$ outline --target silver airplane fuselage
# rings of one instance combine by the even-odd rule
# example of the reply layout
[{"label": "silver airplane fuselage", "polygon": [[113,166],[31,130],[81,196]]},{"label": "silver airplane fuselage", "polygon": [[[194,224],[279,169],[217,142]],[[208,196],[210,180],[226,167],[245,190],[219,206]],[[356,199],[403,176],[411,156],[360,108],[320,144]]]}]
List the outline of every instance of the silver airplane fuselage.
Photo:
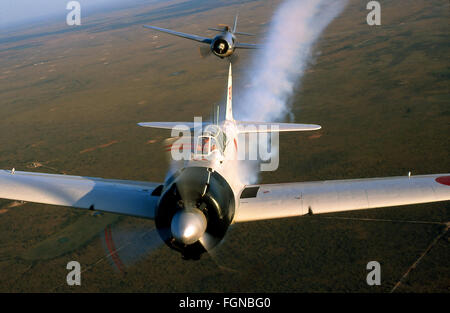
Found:
[{"label": "silver airplane fuselage", "polygon": [[171,170],[161,190],[160,198],[156,212],[155,223],[161,237],[169,247],[180,252],[187,259],[197,259],[203,253],[217,245],[224,237],[229,226],[233,221],[239,190],[243,188],[243,183],[236,179],[238,139],[235,121],[222,121],[219,125],[208,125],[205,131],[199,133],[188,142],[176,142],[170,147],[177,150],[181,147],[188,147],[187,150],[191,150],[190,157],[183,161],[173,162]]}]

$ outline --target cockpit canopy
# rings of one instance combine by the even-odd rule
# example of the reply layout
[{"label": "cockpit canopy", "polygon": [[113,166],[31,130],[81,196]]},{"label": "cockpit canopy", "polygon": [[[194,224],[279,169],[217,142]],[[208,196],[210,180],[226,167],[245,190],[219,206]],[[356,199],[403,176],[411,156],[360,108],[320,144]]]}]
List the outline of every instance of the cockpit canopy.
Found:
[{"label": "cockpit canopy", "polygon": [[223,154],[226,146],[226,140],[225,135],[219,127],[215,125],[208,125],[200,135],[196,137],[195,150],[195,155],[204,157],[216,152]]}]

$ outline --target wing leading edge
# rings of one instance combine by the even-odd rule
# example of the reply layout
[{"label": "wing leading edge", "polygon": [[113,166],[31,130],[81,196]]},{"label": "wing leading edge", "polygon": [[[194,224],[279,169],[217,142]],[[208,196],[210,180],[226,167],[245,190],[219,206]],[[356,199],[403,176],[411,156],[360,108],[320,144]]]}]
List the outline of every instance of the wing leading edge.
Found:
[{"label": "wing leading edge", "polygon": [[199,36],[171,30],[158,27],[149,25],[145,25],[142,27],[146,28],[151,29],[169,34],[180,37],[192,40],[203,43],[209,44],[213,41],[209,38]]},{"label": "wing leading edge", "polygon": [[298,216],[310,213],[316,214],[393,206],[450,200],[450,174],[438,174],[434,175],[428,175],[382,178],[358,179],[296,183],[274,184],[247,186],[241,194],[239,207],[236,211],[234,222],[240,222]]},{"label": "wing leading edge", "polygon": [[113,213],[153,219],[155,215],[155,211],[157,203],[159,197],[150,195],[154,189],[161,184],[155,183],[120,180],[111,180],[99,178],[26,172],[0,170],[0,198],[55,205],[109,212]]}]

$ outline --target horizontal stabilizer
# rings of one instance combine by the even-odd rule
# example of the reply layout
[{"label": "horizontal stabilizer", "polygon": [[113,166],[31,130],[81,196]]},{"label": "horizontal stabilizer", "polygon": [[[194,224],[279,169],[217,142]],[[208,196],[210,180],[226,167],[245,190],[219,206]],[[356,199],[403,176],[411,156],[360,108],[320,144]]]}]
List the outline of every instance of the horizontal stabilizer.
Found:
[{"label": "horizontal stabilizer", "polygon": [[257,122],[236,121],[237,126],[240,133],[250,133],[273,132],[277,132],[300,131],[310,131],[322,129],[320,125],[310,124],[279,123]]},{"label": "horizontal stabilizer", "polygon": [[234,34],[240,35],[251,36],[255,36],[255,35],[251,33],[241,32],[235,32]]},{"label": "horizontal stabilizer", "polygon": [[258,49],[262,48],[262,46],[257,44],[242,43],[238,42],[237,44],[236,42],[235,48],[244,49]]},{"label": "horizontal stabilizer", "polygon": [[195,126],[202,127],[206,124],[203,123],[185,122],[142,122],[137,124],[142,127],[147,127],[165,129],[186,130],[186,128],[190,129],[190,130],[194,129]]},{"label": "horizontal stabilizer", "polygon": [[220,32],[226,31],[226,29],[225,28],[219,29],[221,28],[208,28],[208,30],[210,30]]}]

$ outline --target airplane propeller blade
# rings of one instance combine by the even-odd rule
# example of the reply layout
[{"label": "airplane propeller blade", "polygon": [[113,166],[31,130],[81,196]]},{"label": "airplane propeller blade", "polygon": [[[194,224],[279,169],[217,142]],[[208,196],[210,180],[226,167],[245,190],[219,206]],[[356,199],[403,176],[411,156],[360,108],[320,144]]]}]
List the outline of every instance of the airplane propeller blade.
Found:
[{"label": "airplane propeller blade", "polygon": [[126,228],[108,225],[102,234],[102,241],[106,254],[107,258],[116,269],[122,273],[126,272],[127,268],[146,258],[153,252],[162,247],[164,243],[154,226],[134,228]]},{"label": "airplane propeller blade", "polygon": [[229,57],[230,59],[230,63],[231,61],[234,65],[235,64],[239,62],[239,56],[238,54],[234,54]]},{"label": "airplane propeller blade", "polygon": [[171,152],[173,148],[176,148],[173,145],[179,137],[171,137],[167,138],[162,141],[165,154],[168,160],[170,160],[172,159]]},{"label": "airplane propeller blade", "polygon": [[[183,160],[177,161],[176,162],[172,156],[172,150],[175,149],[181,149],[180,145],[175,142],[181,137],[169,137],[162,141],[162,147],[165,154],[166,165],[169,170],[168,171],[167,175],[171,175],[177,171],[177,170],[183,166]],[[189,146],[185,146],[187,147],[182,147],[188,149],[192,148]]]},{"label": "airplane propeller blade", "polygon": [[211,55],[211,48],[208,46],[200,46],[199,48],[199,52],[202,58],[205,58]]},{"label": "airplane propeller blade", "polygon": [[220,239],[216,238],[208,233],[209,232],[205,232],[201,238],[200,237],[200,242],[205,249],[208,253],[212,253],[216,244]]},{"label": "airplane propeller blade", "polygon": [[[217,266],[220,269],[224,271],[231,272],[239,272],[239,271],[228,267],[221,264],[222,260],[219,255],[218,252],[221,246],[225,239],[225,238],[221,240],[213,236],[206,232],[205,232],[203,236],[199,240],[200,242],[207,252],[207,253],[211,258]],[[217,246],[217,241],[220,241],[218,245]]]}]

